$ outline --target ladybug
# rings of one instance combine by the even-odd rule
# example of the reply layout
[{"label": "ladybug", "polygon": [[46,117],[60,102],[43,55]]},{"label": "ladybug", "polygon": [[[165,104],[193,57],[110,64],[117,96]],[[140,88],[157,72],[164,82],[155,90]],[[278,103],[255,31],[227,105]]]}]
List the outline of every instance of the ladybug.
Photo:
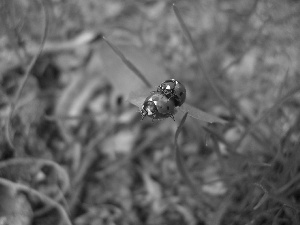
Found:
[{"label": "ladybug", "polygon": [[161,119],[171,117],[174,121],[174,117],[173,115],[175,111],[175,104],[173,100],[168,98],[163,94],[159,92],[153,92],[146,98],[144,102],[140,111],[143,120],[145,116],[149,116],[153,119]]},{"label": "ladybug", "polygon": [[174,103],[175,103],[175,107],[180,106],[185,102],[186,96],[186,90],[183,84],[182,84],[178,81],[174,79],[170,79],[172,80],[167,80],[160,84],[157,89],[157,92],[163,93],[168,99],[173,99]]}]

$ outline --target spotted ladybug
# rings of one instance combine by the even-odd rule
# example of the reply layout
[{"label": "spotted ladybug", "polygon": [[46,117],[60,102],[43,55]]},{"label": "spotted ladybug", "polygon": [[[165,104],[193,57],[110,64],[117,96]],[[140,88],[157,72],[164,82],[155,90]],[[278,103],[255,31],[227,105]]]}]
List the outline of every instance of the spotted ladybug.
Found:
[{"label": "spotted ladybug", "polygon": [[175,105],[173,99],[169,99],[163,94],[159,92],[153,92],[146,98],[144,102],[140,111],[143,120],[145,116],[149,116],[153,119],[161,119],[171,117],[174,121],[174,116],[173,116],[175,108]]},{"label": "spotted ladybug", "polygon": [[170,79],[172,80],[167,80],[160,84],[157,89],[157,92],[164,94],[168,99],[173,99],[174,103],[175,103],[175,107],[180,106],[185,102],[186,96],[186,90],[183,84],[182,84],[178,81],[174,79]]}]

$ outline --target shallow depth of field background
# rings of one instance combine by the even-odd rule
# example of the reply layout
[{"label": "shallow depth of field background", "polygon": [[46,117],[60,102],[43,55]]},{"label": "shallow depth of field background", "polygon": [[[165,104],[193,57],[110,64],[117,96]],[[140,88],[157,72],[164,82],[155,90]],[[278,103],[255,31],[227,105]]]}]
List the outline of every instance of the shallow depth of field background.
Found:
[{"label": "shallow depth of field background", "polygon": [[[186,224],[191,225],[300,224],[300,94],[300,2],[295,0],[237,0],[179,1],[175,2],[195,42],[204,67],[225,100],[225,105],[215,93],[203,75],[195,51],[182,30],[173,10],[171,1],[98,0],[33,0],[0,0],[0,127],[0,225],[5,224],[68,224],[81,225],[116,224],[125,225],[138,224],[153,225]],[[177,142],[190,178],[195,182],[190,184],[180,175],[174,152],[174,136],[182,115],[176,115],[176,121],[169,119],[152,122],[149,117],[140,122],[139,109],[128,102],[130,92],[143,90],[145,86],[123,63],[101,38],[102,34],[118,47],[140,70],[155,87],[168,78],[175,78],[185,85],[187,90],[187,103],[229,121],[226,125],[207,125],[188,116]],[[45,21],[43,6],[49,14],[47,39],[42,52],[31,72],[16,103],[15,98],[31,61],[38,51],[42,39]],[[13,116],[9,120],[11,103],[15,103]],[[7,133],[12,141],[13,147],[8,143]],[[6,130],[8,121],[10,129]]]}]

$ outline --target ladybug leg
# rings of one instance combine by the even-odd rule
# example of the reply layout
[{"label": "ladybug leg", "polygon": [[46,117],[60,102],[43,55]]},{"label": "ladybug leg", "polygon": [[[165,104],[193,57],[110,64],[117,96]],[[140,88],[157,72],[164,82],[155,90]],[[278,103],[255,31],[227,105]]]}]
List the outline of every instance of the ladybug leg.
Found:
[{"label": "ladybug leg", "polygon": [[155,114],[151,117],[152,121],[151,119],[152,123],[154,123],[155,115]]},{"label": "ladybug leg", "polygon": [[169,118],[170,116],[173,120],[174,122],[175,120],[174,115],[172,114],[170,114]]},{"label": "ladybug leg", "polygon": [[148,112],[144,109],[141,109],[140,111],[141,117],[141,121],[146,117],[147,113]]}]

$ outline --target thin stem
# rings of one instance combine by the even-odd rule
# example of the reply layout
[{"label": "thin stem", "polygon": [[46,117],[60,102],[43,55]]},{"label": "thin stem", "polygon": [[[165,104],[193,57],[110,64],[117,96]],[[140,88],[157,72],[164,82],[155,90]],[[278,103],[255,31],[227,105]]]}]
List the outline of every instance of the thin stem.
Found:
[{"label": "thin stem", "polygon": [[43,0],[39,0],[42,7],[43,12],[44,16],[44,26],[42,38],[41,42],[40,47],[37,53],[31,61],[29,65],[28,65],[26,69],[25,74],[17,91],[14,99],[12,103],[11,102],[10,110],[6,123],[5,130],[6,136],[8,143],[13,150],[14,148],[14,144],[13,146],[12,140],[10,136],[10,122],[14,112],[15,108],[23,90],[25,85],[32,70],[37,60],[41,54],[47,37],[49,24],[49,19],[48,21],[49,16],[47,8],[44,4]]}]

